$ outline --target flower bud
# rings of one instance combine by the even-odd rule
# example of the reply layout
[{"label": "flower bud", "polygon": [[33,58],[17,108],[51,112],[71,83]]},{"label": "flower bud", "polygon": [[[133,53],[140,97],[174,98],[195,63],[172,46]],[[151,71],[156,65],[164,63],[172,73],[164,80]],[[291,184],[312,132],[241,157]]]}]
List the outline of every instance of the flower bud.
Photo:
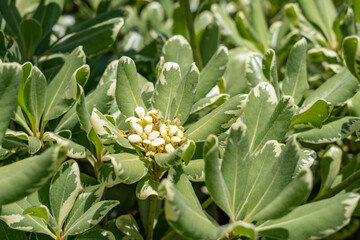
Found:
[{"label": "flower bud", "polygon": [[175,136],[174,135],[171,139],[171,142],[174,143],[180,143],[181,141],[181,139],[179,137]]},{"label": "flower bud", "polygon": [[170,153],[176,150],[174,148],[171,144],[166,144],[165,148],[166,152]]},{"label": "flower bud", "polygon": [[138,107],[135,109],[135,113],[139,116],[137,117],[143,117],[145,115],[145,111],[143,107]]},{"label": "flower bud", "polygon": [[151,133],[153,126],[152,125],[149,125],[145,126],[144,130],[145,134],[149,135]]},{"label": "flower bud", "polygon": [[149,140],[143,140],[143,143],[146,144],[150,144],[153,143]]},{"label": "flower bud", "polygon": [[158,131],[154,131],[150,133],[148,137],[149,140],[153,140],[159,137],[160,133]]},{"label": "flower bud", "polygon": [[178,127],[176,126],[171,126],[169,130],[169,135],[172,136],[176,134],[178,130]]},{"label": "flower bud", "polygon": [[164,124],[163,123],[160,127],[160,132],[162,137],[165,138],[167,135],[166,125]]},{"label": "flower bud", "polygon": [[145,116],[144,119],[145,119],[147,123],[152,123],[153,120],[151,116]]},{"label": "flower bud", "polygon": [[179,128],[176,135],[181,138],[183,138],[183,133]]},{"label": "flower bud", "polygon": [[142,142],[142,139],[139,135],[133,134],[129,136],[128,139],[131,143],[137,143]]},{"label": "flower bud", "polygon": [[143,129],[141,125],[136,123],[132,123],[131,125],[134,130],[136,131],[136,133],[140,135],[143,134]]},{"label": "flower bud", "polygon": [[162,138],[156,138],[152,143],[153,146],[155,147],[165,144],[165,140]]}]

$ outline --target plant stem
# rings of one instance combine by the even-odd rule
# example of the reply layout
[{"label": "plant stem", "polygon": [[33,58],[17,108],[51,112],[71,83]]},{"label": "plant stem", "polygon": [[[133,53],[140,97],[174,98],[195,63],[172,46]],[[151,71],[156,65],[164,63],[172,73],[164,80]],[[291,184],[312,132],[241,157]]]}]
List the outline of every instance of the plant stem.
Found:
[{"label": "plant stem", "polygon": [[208,198],[208,199],[201,204],[201,207],[204,209],[206,209],[213,201],[211,197]]},{"label": "plant stem", "polygon": [[157,196],[153,195],[152,195],[148,198],[150,198],[149,211],[148,219],[147,228],[146,240],[152,240],[153,238],[154,222],[156,211],[157,200]]},{"label": "plant stem", "polygon": [[313,201],[311,202],[316,201],[329,198],[335,196],[335,195],[351,185],[358,180],[359,180],[360,174],[360,170],[355,171],[352,175],[348,177],[339,184],[335,186],[335,187],[328,190],[323,194],[318,196],[312,200]]},{"label": "plant stem", "polygon": [[201,71],[202,69],[203,68],[199,50],[196,38],[192,16],[192,14],[190,10],[190,7],[189,0],[180,0],[180,6],[184,15],[187,26],[188,31],[190,38],[190,43],[193,53],[194,60],[199,70]]}]

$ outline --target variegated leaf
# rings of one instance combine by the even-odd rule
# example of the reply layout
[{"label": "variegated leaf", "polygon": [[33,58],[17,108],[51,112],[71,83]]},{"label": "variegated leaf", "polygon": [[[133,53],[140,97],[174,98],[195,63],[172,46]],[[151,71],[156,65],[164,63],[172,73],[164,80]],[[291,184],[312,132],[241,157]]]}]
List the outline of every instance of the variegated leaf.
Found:
[{"label": "variegated leaf", "polygon": [[[48,86],[46,91],[47,95],[46,99],[47,99],[43,115],[44,120],[49,120],[55,118],[59,116],[63,113],[63,109],[56,110],[56,106],[58,102],[62,100],[67,98],[63,95],[67,88],[69,90],[68,95],[72,97],[73,96],[72,91],[76,91],[76,85],[75,88],[69,86],[69,84],[73,79],[75,71],[81,67],[85,62],[86,57],[81,46],[72,51],[72,53],[67,57],[63,66]],[[66,104],[66,102],[63,103]]]},{"label": "variegated leaf", "polygon": [[195,150],[195,142],[191,140],[189,140],[181,145],[181,146],[174,151],[170,153],[159,153],[155,155],[155,160],[158,165],[162,167],[167,167],[167,168],[178,164],[182,161],[184,161],[185,165],[187,165],[194,154]]},{"label": "variegated leaf", "polygon": [[[164,45],[162,51],[162,55],[164,58],[164,62],[174,62],[178,64],[180,68],[181,72],[181,76],[185,76],[190,66],[194,61],[193,60],[193,56],[191,47],[187,40],[181,35],[175,35],[167,40]],[[163,67],[161,69],[163,72]]]},{"label": "variegated leaf", "polygon": [[49,191],[51,209],[52,213],[55,218],[57,222],[59,227],[62,228],[63,224],[72,208],[76,199],[78,195],[82,189],[80,178],[80,173],[78,164],[75,161],[71,160],[64,163],[56,173],[52,179]]},{"label": "variegated leaf", "polygon": [[209,134],[219,134],[225,132],[237,119],[243,112],[246,104],[247,99],[247,95],[241,94],[233,97],[216,109],[202,118],[191,126],[185,133],[191,140],[197,141],[201,140],[205,140]]},{"label": "variegated leaf", "polygon": [[229,55],[228,50],[225,46],[220,46],[209,61],[203,70],[201,71],[199,80],[196,91],[195,100],[196,101],[197,101],[202,98],[219,82],[221,78],[224,74],[229,59]]},{"label": "variegated leaf", "polygon": [[205,164],[204,159],[194,159],[189,162],[188,165],[184,166],[183,165],[184,174],[187,176],[190,181],[197,182],[201,182],[205,181]]},{"label": "variegated leaf", "polygon": [[125,234],[130,237],[135,239],[136,240],[143,240],[143,238],[141,234],[140,235],[140,231],[136,221],[132,215],[130,214],[126,214],[128,215],[123,215],[119,216],[116,220],[116,225],[118,229],[119,229]]},{"label": "variegated leaf", "polygon": [[7,130],[5,134],[6,137],[14,137],[19,139],[24,140],[28,142],[28,152],[31,154],[33,154],[39,151],[41,147],[41,143],[40,139],[36,138],[37,137],[30,136],[23,132],[19,131],[15,131],[8,129]]},{"label": "variegated leaf", "polygon": [[159,183],[153,180],[148,176],[147,176],[143,178],[137,183],[136,192],[136,197],[141,200],[144,200],[148,198],[149,196],[154,195],[158,197],[160,197],[160,194],[158,190],[159,186]]},{"label": "variegated leaf", "polygon": [[181,81],[181,74],[179,64],[171,62],[166,62],[163,68],[159,78],[156,83],[153,98],[153,105],[155,109],[159,109],[162,114],[164,119],[171,119],[175,116],[171,116],[172,109],[171,108],[172,103],[178,88]]},{"label": "variegated leaf", "polygon": [[43,140],[45,141],[52,142],[56,142],[57,144],[66,145],[68,146],[67,155],[68,157],[72,158],[81,159],[86,157],[86,151],[85,147],[75,142],[60,136],[52,132],[45,132],[43,136]]},{"label": "variegated leaf", "polygon": [[[195,103],[192,106],[190,114],[194,114],[195,113],[201,115],[199,116],[203,116],[202,111],[202,110],[211,109],[221,105],[222,104],[229,99],[230,96],[229,95],[224,93],[225,94],[218,94],[210,97],[206,97],[201,99]],[[207,113],[211,110],[209,110],[205,112]]]},{"label": "variegated leaf", "polygon": [[120,135],[119,129],[115,126],[99,111],[95,108],[94,107],[90,120],[93,128],[95,132],[99,137],[101,141],[104,146],[110,153],[114,153],[119,152],[125,149],[134,149],[134,148],[127,139]]},{"label": "variegated leaf", "polygon": [[72,225],[68,227],[64,233],[65,237],[66,236],[76,235],[82,233],[98,224],[105,215],[113,208],[119,204],[119,202],[117,201],[111,200],[107,200],[105,201],[98,202],[92,205],[86,212],[81,215],[82,216],[75,221],[74,221]]},{"label": "variegated leaf", "polygon": [[104,162],[105,161],[111,161],[112,165],[114,166],[114,170],[116,175],[121,181],[125,183],[130,184],[134,183],[138,181],[146,175],[148,171],[145,161],[142,160],[138,154],[123,153],[120,153],[116,154],[112,154],[106,155],[102,158]]},{"label": "variegated leaf", "polygon": [[142,107],[146,109],[145,105],[141,97],[140,93],[140,89],[138,85],[138,77],[136,67],[134,61],[130,58],[125,56],[120,58],[118,66],[117,78],[116,85],[116,90],[115,94],[117,103],[120,110],[126,117],[134,116],[134,112],[136,107]]}]

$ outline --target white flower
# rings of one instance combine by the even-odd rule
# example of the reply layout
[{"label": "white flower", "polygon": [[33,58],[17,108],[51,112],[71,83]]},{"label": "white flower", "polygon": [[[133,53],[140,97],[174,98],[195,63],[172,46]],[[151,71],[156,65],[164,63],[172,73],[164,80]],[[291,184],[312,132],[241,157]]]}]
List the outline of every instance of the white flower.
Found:
[{"label": "white flower", "polygon": [[152,143],[150,140],[143,140],[143,143],[148,144],[148,145]]},{"label": "white flower", "polygon": [[160,127],[160,132],[162,137],[165,138],[167,135],[166,125],[164,124],[163,123]]},{"label": "white flower", "polygon": [[130,117],[126,119],[125,122],[137,123],[140,119],[136,117]]},{"label": "white flower", "polygon": [[142,142],[142,139],[139,135],[133,134],[128,137],[129,141],[133,143],[137,143]]},{"label": "white flower", "polygon": [[138,117],[142,118],[140,117],[144,117],[145,113],[145,111],[143,107],[138,107],[135,109],[135,113],[139,116]]},{"label": "white flower", "polygon": [[160,133],[158,131],[154,131],[150,133],[148,137],[149,140],[153,140],[159,137]]},{"label": "white flower", "polygon": [[174,146],[173,148],[172,144],[166,144],[165,146],[165,150],[169,153],[173,152],[174,150],[175,152]]},{"label": "white flower", "polygon": [[169,136],[172,136],[176,134],[178,130],[178,127],[173,125],[173,126],[170,127],[169,132]]},{"label": "white flower", "polygon": [[165,144],[165,140],[162,138],[156,138],[152,143],[153,146],[155,147]]},{"label": "white flower", "polygon": [[151,125],[147,125],[144,129],[145,134],[149,135],[151,133],[153,126]]},{"label": "white flower", "polygon": [[155,115],[159,112],[156,110],[150,110],[146,115],[150,116],[151,115]]},{"label": "white flower", "polygon": [[178,129],[178,130],[176,135],[181,138],[183,138],[183,134],[182,130]]},{"label": "white flower", "polygon": [[138,135],[142,135],[143,133],[143,129],[141,125],[136,123],[131,123],[132,127],[136,132]]},{"label": "white flower", "polygon": [[144,119],[145,119],[147,123],[152,123],[153,120],[151,116],[145,116]]},{"label": "white flower", "polygon": [[174,143],[180,143],[181,141],[180,137],[174,136],[171,138],[171,142]]}]

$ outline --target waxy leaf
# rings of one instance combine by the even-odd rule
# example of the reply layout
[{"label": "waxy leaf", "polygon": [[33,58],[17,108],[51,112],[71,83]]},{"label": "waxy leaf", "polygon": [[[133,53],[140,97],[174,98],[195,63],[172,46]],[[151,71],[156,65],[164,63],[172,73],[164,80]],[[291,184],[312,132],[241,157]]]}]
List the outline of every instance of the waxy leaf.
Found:
[{"label": "waxy leaf", "polygon": [[174,151],[170,153],[159,153],[155,155],[155,160],[158,165],[162,167],[170,167],[178,164],[182,161],[184,161],[185,165],[187,165],[194,154],[195,150],[195,142],[191,140],[189,140],[181,145],[181,146]]},{"label": "waxy leaf", "polygon": [[78,30],[74,32],[70,33],[66,35],[58,41],[52,46],[50,51],[53,53],[62,52],[69,52],[74,50],[77,46],[82,45],[84,49],[84,52],[88,55],[93,55],[103,51],[107,48],[111,46],[114,42],[120,30],[124,23],[123,18],[118,17],[96,23],[87,28]]},{"label": "waxy leaf", "polygon": [[195,101],[197,101],[206,95],[220,80],[224,73],[225,72],[227,63],[228,63],[229,57],[228,49],[224,46],[220,46],[216,52],[214,54],[200,74],[200,78],[198,83],[195,97]]},{"label": "waxy leaf", "polygon": [[50,198],[50,202],[52,213],[55,218],[57,222],[59,227],[61,228],[73,206],[76,199],[82,188],[80,180],[80,173],[78,164],[74,161],[71,160],[64,163],[56,173],[53,178],[51,182],[49,193]]},{"label": "waxy leaf", "polygon": [[131,58],[127,57],[121,57],[119,61],[118,67],[116,87],[116,92],[115,94],[117,103],[120,110],[126,117],[134,116],[134,112],[136,107],[141,107],[146,108],[141,97],[140,92],[138,85],[138,77],[135,64]]},{"label": "waxy leaf", "polygon": [[288,61],[287,59],[285,78],[282,87],[284,94],[288,95],[293,97],[296,104],[299,104],[302,98],[305,91],[309,89],[309,85],[307,79],[306,58],[307,44],[305,39],[303,38],[294,45],[289,54]]},{"label": "waxy leaf", "polygon": [[92,230],[84,233],[76,237],[75,240],[115,240],[117,239],[112,232],[106,230],[96,229],[97,230]]},{"label": "waxy leaf", "polygon": [[330,115],[333,107],[330,103],[325,100],[321,99],[320,99],[306,106],[301,108],[296,112],[295,113],[292,119],[291,123],[289,127],[292,128],[301,128],[306,127],[321,128],[323,123]]},{"label": "waxy leaf", "polygon": [[352,74],[360,81],[360,38],[357,36],[349,36],[344,39],[343,44],[343,52],[344,58],[346,65]]},{"label": "waxy leaf", "polygon": [[193,63],[186,74],[181,81],[171,105],[171,112],[170,116],[175,117],[180,114],[180,122],[185,123],[189,115],[194,102],[195,95],[199,77],[199,71],[194,63]]},{"label": "waxy leaf", "polygon": [[343,139],[360,129],[360,119],[355,117],[342,117],[340,118],[333,119],[327,123],[323,125],[321,129],[312,129],[296,134],[297,140],[301,141],[314,144],[327,143],[334,142],[338,140]]},{"label": "waxy leaf", "polygon": [[2,221],[0,221],[0,236],[7,240],[13,239],[20,240],[27,240],[27,238],[25,232],[21,231],[15,230],[9,227]]},{"label": "waxy leaf", "polygon": [[128,214],[127,215],[123,215],[119,216],[116,220],[116,224],[117,228],[121,230],[123,233],[132,238],[136,240],[143,240],[143,238],[141,234],[140,233],[139,228],[136,221],[132,215]]},{"label": "waxy leaf", "polygon": [[317,238],[322,239],[336,232],[344,226],[349,223],[351,215],[355,208],[360,197],[355,193],[347,193],[345,194],[340,194],[334,197],[328,199],[315,202],[298,207],[288,214],[278,219],[270,220],[259,226],[257,228],[261,235],[264,235],[272,238],[283,239],[306,239]]},{"label": "waxy leaf", "polygon": [[145,176],[148,171],[145,162],[141,160],[140,156],[136,154],[124,153],[120,153],[116,154],[111,154],[107,155],[102,158],[103,161],[111,161],[111,162],[114,167],[114,169],[115,173],[120,180],[125,183],[130,184],[134,183],[138,181]]},{"label": "waxy leaf", "polygon": [[50,132],[45,132],[43,136],[43,140],[46,141],[51,142],[55,142],[59,144],[67,145],[68,146],[67,151],[67,156],[71,158],[80,159],[87,157],[86,156],[86,151],[85,147],[75,142],[60,136],[57,134]]},{"label": "waxy leaf", "polygon": [[16,100],[22,76],[22,68],[20,64],[14,63],[0,63],[0,107],[1,111],[0,120],[0,145],[1,145],[4,135],[10,121],[10,119],[16,107]]},{"label": "waxy leaf", "polygon": [[37,46],[37,45],[41,39],[42,35],[42,29],[40,23],[35,19],[30,19],[25,19],[21,21],[20,25],[20,29],[22,37],[24,44],[24,49],[23,54],[27,57],[25,58],[30,61]]},{"label": "waxy leaf", "polygon": [[40,139],[36,138],[37,137],[30,136],[23,132],[15,131],[8,129],[7,130],[5,134],[5,140],[3,144],[3,146],[5,146],[8,139],[6,138],[11,137],[13,137],[22,140],[24,140],[28,142],[28,152],[31,154],[33,154],[37,152],[41,149],[41,143]]},{"label": "waxy leaf", "polygon": [[[67,57],[63,66],[54,78],[50,83],[47,88],[46,103],[44,111],[44,119],[47,120],[58,117],[63,113],[63,110],[59,111],[62,113],[59,116],[57,111],[53,110],[57,104],[64,95],[63,95],[68,88],[71,81],[76,70],[84,64],[85,64],[85,54],[82,49],[82,47],[78,47]],[[71,90],[76,91],[76,89],[71,89]],[[76,82],[74,87],[76,88]]]},{"label": "waxy leaf", "polygon": [[261,55],[257,53],[252,53],[247,56],[245,62],[245,75],[248,82],[251,87],[255,88],[258,84],[262,82],[266,82],[267,80],[263,73],[262,66]]},{"label": "waxy leaf", "polygon": [[193,55],[192,50],[190,45],[185,38],[181,35],[176,35],[168,39],[164,45],[162,52],[162,56],[164,57],[164,62],[174,62],[178,64],[180,68],[181,74],[181,76],[185,76],[190,66],[194,61],[193,60]]},{"label": "waxy leaf", "polygon": [[171,110],[173,100],[178,88],[181,81],[181,74],[179,64],[171,62],[166,62],[163,68],[159,78],[156,83],[153,98],[153,105],[155,109],[159,109],[163,116],[164,120],[171,119],[176,116],[171,116],[172,108]]},{"label": "waxy leaf", "polygon": [[183,168],[184,174],[187,176],[190,181],[197,182],[201,182],[205,181],[205,164],[204,159],[194,159],[196,160],[192,160],[187,164],[189,165],[183,166]]},{"label": "waxy leaf", "polygon": [[149,196],[153,195],[159,197],[161,197],[159,191],[158,192],[159,184],[159,183],[155,181],[148,176],[146,176],[139,181],[136,187],[136,197],[141,200],[146,200]]},{"label": "waxy leaf", "polygon": [[206,97],[201,99],[195,103],[193,105],[191,109],[191,114],[195,114],[194,113],[201,115],[199,116],[203,116],[202,114],[203,110],[207,112],[206,113],[210,112],[205,110],[209,108],[211,108],[210,109],[215,106],[219,106],[228,100],[230,96],[227,94],[218,94],[210,97]]},{"label": "waxy leaf", "polygon": [[344,69],[339,73],[330,78],[305,99],[303,106],[305,106],[321,98],[334,105],[341,105],[355,94],[358,88],[358,82],[354,76],[346,69]]},{"label": "waxy leaf", "polygon": [[65,158],[65,154],[66,150],[60,146],[56,146],[50,148],[40,155],[32,157],[4,166],[0,168],[0,174],[2,177],[0,181],[0,205],[7,204],[18,200],[34,192],[42,187],[52,175],[54,171]]},{"label": "waxy leaf", "polygon": [[119,202],[117,201],[111,200],[108,200],[104,201],[98,202],[94,204],[71,225],[64,233],[64,235],[70,236],[71,235],[76,235],[82,233],[98,224],[105,215],[113,208],[119,204]]},{"label": "waxy leaf", "polygon": [[263,73],[266,78],[273,86],[275,90],[278,99],[279,97],[280,99],[280,92],[278,80],[277,67],[277,63],[275,51],[272,49],[270,49],[265,52],[262,63],[262,67]]},{"label": "waxy leaf", "polygon": [[216,109],[202,118],[191,126],[185,133],[191,140],[197,141],[201,140],[205,140],[210,133],[215,134],[219,134],[225,132],[231,125],[231,124],[235,122],[239,116],[243,113],[247,99],[247,95],[241,94],[233,97]]}]

